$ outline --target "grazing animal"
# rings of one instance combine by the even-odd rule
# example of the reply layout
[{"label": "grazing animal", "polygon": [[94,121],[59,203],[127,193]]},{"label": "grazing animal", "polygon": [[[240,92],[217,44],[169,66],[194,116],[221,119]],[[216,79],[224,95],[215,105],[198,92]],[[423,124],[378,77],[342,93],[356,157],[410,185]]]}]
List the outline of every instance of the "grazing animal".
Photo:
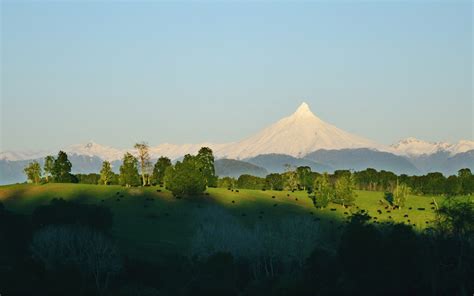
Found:
[{"label": "grazing animal", "polygon": [[336,211],[336,209],[334,208],[329,209],[332,211]]},{"label": "grazing animal", "polygon": [[374,221],[375,220],[379,219],[377,217],[373,217]]},{"label": "grazing animal", "polygon": [[272,196],[272,199],[275,199],[275,196]]},{"label": "grazing animal", "polygon": [[348,215],[348,212],[344,212],[344,215]]},{"label": "grazing animal", "polygon": [[406,214],[403,216],[406,218],[408,218],[408,215]]},{"label": "grazing animal", "polygon": [[412,220],[408,219],[407,222],[410,223],[411,221]]},{"label": "grazing animal", "polygon": [[434,208],[436,207],[431,207],[432,210],[436,209]]},{"label": "grazing animal", "polygon": [[389,210],[385,211],[388,213],[391,213],[391,211]]},{"label": "grazing animal", "polygon": [[423,211],[426,209],[424,208],[418,208],[418,210]]},{"label": "grazing animal", "polygon": [[295,198],[295,201],[298,201],[298,198]]},{"label": "grazing animal", "polygon": [[366,211],[364,209],[359,212],[364,213],[366,212]]},{"label": "grazing animal", "polygon": [[392,217],[390,216],[387,217],[390,219],[392,219]]},{"label": "grazing animal", "polygon": [[239,193],[239,190],[235,190],[236,193]]},{"label": "grazing animal", "polygon": [[381,210],[377,210],[378,213],[381,214],[382,214],[382,211]]},{"label": "grazing animal", "polygon": [[233,199],[232,201],[233,205],[235,202]]},{"label": "grazing animal", "polygon": [[272,205],[275,207],[278,205],[276,204]]},{"label": "grazing animal", "polygon": [[409,207],[409,210],[412,210],[412,207]]},{"label": "grazing animal", "polygon": [[156,192],[162,192],[162,190],[161,189],[157,189]]}]

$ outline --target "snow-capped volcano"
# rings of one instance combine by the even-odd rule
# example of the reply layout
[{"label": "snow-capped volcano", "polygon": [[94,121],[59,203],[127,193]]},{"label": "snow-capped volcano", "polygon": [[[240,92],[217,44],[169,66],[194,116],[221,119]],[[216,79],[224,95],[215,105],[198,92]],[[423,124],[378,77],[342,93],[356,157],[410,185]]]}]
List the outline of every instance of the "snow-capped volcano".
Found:
[{"label": "snow-capped volcano", "polygon": [[440,152],[446,152],[452,155],[469,151],[470,150],[474,150],[474,141],[462,140],[455,144],[451,144],[447,142],[428,142],[411,137],[400,141],[397,143],[390,146],[399,154],[413,156],[429,155]]},{"label": "snow-capped volcano", "polygon": [[333,150],[359,148],[368,148],[383,151],[391,151],[391,148],[376,143],[370,140],[351,134],[325,122],[313,114],[309,107],[306,103],[302,103],[296,111],[288,117],[284,118],[253,136],[237,143],[228,145],[225,147],[216,151],[216,155],[228,158],[243,159],[263,154],[269,154],[273,153],[290,155],[296,157],[302,157],[311,152],[322,149]]}]

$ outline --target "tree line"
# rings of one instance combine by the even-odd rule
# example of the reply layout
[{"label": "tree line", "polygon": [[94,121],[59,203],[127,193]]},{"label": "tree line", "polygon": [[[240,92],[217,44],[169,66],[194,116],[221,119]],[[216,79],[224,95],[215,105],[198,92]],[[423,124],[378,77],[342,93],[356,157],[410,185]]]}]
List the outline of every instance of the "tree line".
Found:
[{"label": "tree line", "polygon": [[332,202],[348,205],[352,204],[354,197],[354,190],[382,191],[393,194],[386,199],[394,198],[397,204],[403,205],[403,197],[410,193],[417,195],[443,195],[450,196],[474,194],[474,176],[468,168],[459,170],[457,175],[445,176],[437,171],[420,176],[397,175],[392,172],[383,170],[379,171],[371,168],[362,171],[336,170],[333,174],[313,172],[310,167],[302,166],[294,168],[288,165],[284,173],[272,173],[263,178],[245,174],[236,179],[228,177],[218,178],[215,173],[213,152],[210,148],[202,147],[196,155],[187,155],[173,165],[170,159],[166,157],[161,157],[152,165],[148,144],[142,142],[135,145],[137,157],[128,152],[124,154],[118,174],[114,173],[110,162],[104,160],[99,174],[71,174],[72,166],[65,152],[60,151],[56,157],[46,156],[43,169],[37,161],[32,162],[23,170],[31,183],[45,183],[49,182],[98,184],[105,185],[142,186],[161,185],[169,189],[176,196],[201,194],[209,187],[233,188],[263,190],[303,190],[319,196],[318,204],[324,205],[329,198]]},{"label": "tree line", "polygon": [[207,147],[202,147],[196,155],[185,155],[182,161],[178,161],[173,165],[170,159],[162,156],[153,165],[151,159],[148,146],[144,141],[133,146],[137,152],[137,157],[128,152],[124,154],[118,175],[113,172],[111,163],[104,160],[99,174],[71,174],[72,165],[64,151],[59,151],[57,157],[46,156],[43,168],[37,161],[31,162],[25,167],[24,171],[29,181],[36,184],[53,182],[58,183],[78,183],[108,185],[120,185],[128,187],[137,186],[147,186],[158,185],[165,186],[177,197],[188,195],[198,195],[204,192],[207,187],[216,187],[218,179],[215,173],[213,151]]}]

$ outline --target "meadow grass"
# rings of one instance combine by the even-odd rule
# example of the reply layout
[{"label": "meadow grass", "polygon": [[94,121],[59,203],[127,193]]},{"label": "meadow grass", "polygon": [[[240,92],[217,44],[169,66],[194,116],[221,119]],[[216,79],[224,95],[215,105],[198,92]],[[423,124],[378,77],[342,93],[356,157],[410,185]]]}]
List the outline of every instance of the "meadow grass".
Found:
[{"label": "meadow grass", "polygon": [[[135,256],[148,258],[160,254],[174,254],[186,252],[196,228],[194,216],[197,211],[210,205],[216,205],[226,209],[250,227],[258,221],[271,223],[291,216],[304,215],[312,217],[319,222],[337,227],[352,213],[363,209],[373,216],[372,223],[393,222],[401,222],[409,224],[420,230],[431,226],[436,214],[431,203],[435,200],[439,205],[444,201],[445,197],[417,196],[408,196],[405,207],[400,210],[385,209],[379,201],[383,199],[383,192],[358,191],[354,206],[347,208],[332,203],[326,209],[316,209],[306,192],[269,191],[239,189],[239,192],[221,188],[209,188],[206,195],[191,198],[175,199],[169,191],[159,187],[127,188],[120,186],[106,186],[82,184],[58,184],[37,185],[27,184],[0,186],[0,199],[7,209],[19,213],[30,214],[37,206],[47,204],[55,197],[90,204],[102,205],[110,208],[114,216],[114,222],[112,233],[117,242],[126,253]],[[417,210],[422,207],[426,210]],[[377,213],[379,209],[383,214]]]}]

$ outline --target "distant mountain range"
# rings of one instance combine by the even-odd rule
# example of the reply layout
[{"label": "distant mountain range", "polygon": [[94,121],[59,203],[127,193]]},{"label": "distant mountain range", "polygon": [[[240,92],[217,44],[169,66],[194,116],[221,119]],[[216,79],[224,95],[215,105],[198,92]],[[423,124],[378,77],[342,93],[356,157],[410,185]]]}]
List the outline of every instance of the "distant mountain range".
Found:
[{"label": "distant mountain range", "polygon": [[[398,173],[421,174],[433,171],[439,171],[445,174],[452,174],[465,167],[474,169],[474,141],[462,140],[455,144],[443,142],[432,143],[412,138],[408,138],[390,146],[383,145],[356,135],[351,134],[325,122],[313,114],[307,104],[303,103],[293,114],[269,126],[253,136],[238,142],[222,144],[208,143],[176,145],[167,143],[149,147],[152,160],[165,155],[173,160],[181,159],[185,154],[195,154],[202,146],[211,147],[216,157],[216,170],[220,176],[236,176],[246,173],[263,176],[267,173],[284,171],[286,163],[292,166],[309,166],[315,171],[332,171],[338,169],[347,169],[360,170],[370,167],[379,170],[388,170]],[[68,154],[73,165],[73,172],[78,173],[99,172],[102,160],[112,161],[113,170],[118,171],[121,159],[126,151],[137,154],[133,149],[118,149],[91,142],[60,148]],[[27,163],[32,160],[42,161],[46,155],[56,155],[59,150],[0,151],[0,184],[5,184],[26,181],[22,170]]]}]

